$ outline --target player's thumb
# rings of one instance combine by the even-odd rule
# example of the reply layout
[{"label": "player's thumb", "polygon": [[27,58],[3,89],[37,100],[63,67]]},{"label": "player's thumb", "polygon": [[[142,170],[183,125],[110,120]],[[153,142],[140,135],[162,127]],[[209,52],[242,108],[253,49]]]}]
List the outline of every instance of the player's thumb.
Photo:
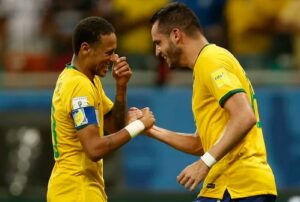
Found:
[{"label": "player's thumb", "polygon": [[115,63],[118,61],[119,57],[119,55],[117,54],[113,54],[111,57],[111,61]]}]

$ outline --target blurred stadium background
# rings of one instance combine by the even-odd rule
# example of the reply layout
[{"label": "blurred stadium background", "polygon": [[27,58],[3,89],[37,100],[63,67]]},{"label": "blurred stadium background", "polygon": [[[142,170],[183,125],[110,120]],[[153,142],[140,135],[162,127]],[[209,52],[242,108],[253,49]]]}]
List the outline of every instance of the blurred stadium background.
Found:
[{"label": "blurred stadium background", "polygon": [[[139,107],[149,106],[156,115],[157,125],[183,132],[193,132],[195,128],[191,108],[191,95],[192,73],[187,71],[176,71],[171,73],[163,62],[155,58],[151,40],[148,21],[154,10],[169,2],[168,0],[0,0],[0,143],[0,201],[11,202],[40,202],[45,201],[47,182],[54,162],[51,145],[50,122],[50,112],[52,91],[58,74],[70,60],[72,54],[71,47],[71,33],[76,23],[85,16],[96,15],[105,17],[115,25],[118,36],[118,54],[127,56],[134,73],[130,82],[128,93],[128,105]],[[278,202],[300,202],[300,129],[299,125],[300,101],[300,0],[181,0],[193,9],[200,18],[204,31],[211,42],[227,48],[239,58],[254,86],[258,99],[268,153],[268,158],[276,177],[279,194]],[[143,136],[139,136],[127,145],[105,159],[105,178],[110,202],[158,201],[171,202],[192,201],[198,193],[190,193],[176,183],[176,176],[183,168],[197,158],[179,152],[165,145]],[[109,74],[103,81],[107,93],[113,100],[114,92],[113,78]]]}]

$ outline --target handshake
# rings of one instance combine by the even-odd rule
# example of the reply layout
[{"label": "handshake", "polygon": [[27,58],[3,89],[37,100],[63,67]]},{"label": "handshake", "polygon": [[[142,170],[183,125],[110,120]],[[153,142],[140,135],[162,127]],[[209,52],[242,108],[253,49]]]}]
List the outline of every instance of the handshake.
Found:
[{"label": "handshake", "polygon": [[135,107],[131,107],[128,111],[127,115],[127,119],[126,121],[127,125],[125,128],[129,133],[132,139],[134,137],[145,130],[147,130],[151,128],[154,124],[155,122],[155,118],[152,112],[148,107],[141,109],[139,109]]}]

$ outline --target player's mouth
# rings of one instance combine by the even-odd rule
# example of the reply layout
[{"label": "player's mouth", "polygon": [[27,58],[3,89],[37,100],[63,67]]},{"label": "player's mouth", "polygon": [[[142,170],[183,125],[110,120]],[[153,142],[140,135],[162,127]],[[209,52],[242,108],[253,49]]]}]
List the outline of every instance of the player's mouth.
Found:
[{"label": "player's mouth", "polygon": [[169,64],[169,59],[166,55],[162,55],[162,57],[167,64]]},{"label": "player's mouth", "polygon": [[166,55],[162,54],[161,57],[167,62],[168,57]]},{"label": "player's mouth", "polygon": [[106,74],[109,70],[111,66],[111,63],[109,62],[105,64],[104,69],[104,70]]},{"label": "player's mouth", "polygon": [[98,65],[98,69],[103,73],[106,74],[109,70],[110,66],[111,68],[111,63],[109,62],[105,62],[107,63],[102,63]]}]

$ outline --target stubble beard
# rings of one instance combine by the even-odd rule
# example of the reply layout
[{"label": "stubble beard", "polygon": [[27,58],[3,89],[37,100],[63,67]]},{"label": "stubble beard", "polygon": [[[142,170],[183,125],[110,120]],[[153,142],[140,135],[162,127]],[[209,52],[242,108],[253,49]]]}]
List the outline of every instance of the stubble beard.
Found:
[{"label": "stubble beard", "polygon": [[170,45],[166,52],[168,56],[170,63],[169,65],[170,69],[177,69],[181,68],[180,61],[179,62],[180,58],[181,54],[182,54],[182,50],[181,49],[176,47],[173,43],[170,43]]}]

